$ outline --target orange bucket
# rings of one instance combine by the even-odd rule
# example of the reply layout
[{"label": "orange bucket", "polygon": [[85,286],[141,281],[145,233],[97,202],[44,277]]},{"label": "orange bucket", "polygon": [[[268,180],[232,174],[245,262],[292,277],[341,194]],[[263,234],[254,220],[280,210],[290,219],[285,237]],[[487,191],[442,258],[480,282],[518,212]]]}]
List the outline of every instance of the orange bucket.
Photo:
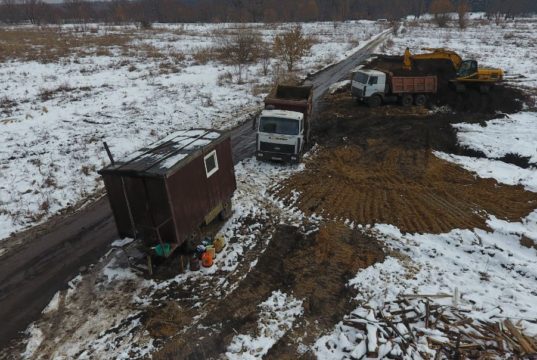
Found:
[{"label": "orange bucket", "polygon": [[205,267],[211,267],[213,264],[213,258],[210,253],[206,251],[206,252],[203,253],[202,258],[202,265]]},{"label": "orange bucket", "polygon": [[215,247],[211,245],[206,248],[206,252],[210,253],[213,260],[216,258],[216,254]]}]

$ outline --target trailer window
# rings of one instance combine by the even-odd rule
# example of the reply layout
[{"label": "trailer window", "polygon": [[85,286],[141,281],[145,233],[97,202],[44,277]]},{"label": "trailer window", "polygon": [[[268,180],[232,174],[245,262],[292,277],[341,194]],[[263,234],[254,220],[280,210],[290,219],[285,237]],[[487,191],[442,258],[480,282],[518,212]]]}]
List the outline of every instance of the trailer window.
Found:
[{"label": "trailer window", "polygon": [[217,172],[219,168],[218,166],[218,162],[216,152],[216,150],[214,150],[204,157],[205,168],[207,177],[208,178],[212,175]]},{"label": "trailer window", "polygon": [[366,74],[362,72],[356,72],[354,76],[354,81],[355,81],[362,84],[367,84],[367,83],[369,76]]}]

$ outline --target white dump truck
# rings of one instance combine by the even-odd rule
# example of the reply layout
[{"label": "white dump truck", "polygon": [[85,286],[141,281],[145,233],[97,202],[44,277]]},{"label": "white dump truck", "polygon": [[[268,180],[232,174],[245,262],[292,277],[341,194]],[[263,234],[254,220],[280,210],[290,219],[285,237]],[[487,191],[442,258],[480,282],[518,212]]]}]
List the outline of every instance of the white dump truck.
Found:
[{"label": "white dump truck", "polygon": [[297,86],[277,85],[269,95],[265,98],[265,108],[261,113],[257,121],[256,158],[259,160],[269,160],[296,163],[300,162],[301,156],[305,145],[309,140],[310,129],[309,118],[312,106],[312,86]]}]

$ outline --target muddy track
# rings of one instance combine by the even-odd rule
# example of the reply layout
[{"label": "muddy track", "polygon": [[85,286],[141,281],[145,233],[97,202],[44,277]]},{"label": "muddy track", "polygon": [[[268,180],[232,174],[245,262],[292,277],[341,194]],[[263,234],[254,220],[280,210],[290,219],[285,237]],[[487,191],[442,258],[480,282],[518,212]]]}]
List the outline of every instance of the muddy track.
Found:
[{"label": "muddy track", "polygon": [[[1,242],[8,252],[0,257],[0,319],[2,323],[0,330],[0,347],[4,348],[24,330],[32,321],[36,319],[55,293],[64,288],[69,280],[79,273],[80,269],[96,262],[109,248],[110,242],[117,238],[116,229],[107,198],[102,197],[72,214],[58,216],[46,223],[17,234]],[[343,61],[310,77],[307,81],[315,86],[314,98],[318,100],[331,84],[348,76],[348,71],[369,56],[373,48],[383,41],[381,37]],[[231,131],[234,161],[236,163],[254,154],[255,134],[249,121]]]}]

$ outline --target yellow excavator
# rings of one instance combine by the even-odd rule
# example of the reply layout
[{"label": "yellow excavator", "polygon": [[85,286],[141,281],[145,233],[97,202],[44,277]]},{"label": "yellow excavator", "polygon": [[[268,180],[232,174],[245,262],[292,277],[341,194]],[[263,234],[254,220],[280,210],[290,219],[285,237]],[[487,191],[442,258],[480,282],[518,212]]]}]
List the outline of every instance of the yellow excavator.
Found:
[{"label": "yellow excavator", "polygon": [[451,80],[458,92],[464,92],[469,86],[478,87],[481,92],[488,92],[493,85],[503,81],[504,73],[502,69],[488,68],[478,67],[477,60],[464,60],[456,52],[442,48],[427,48],[421,49],[429,53],[417,54],[412,54],[408,48],[405,51],[403,59],[403,69],[408,70],[412,70],[414,60],[432,60],[436,59],[443,60],[450,60],[456,72],[456,78]]}]

